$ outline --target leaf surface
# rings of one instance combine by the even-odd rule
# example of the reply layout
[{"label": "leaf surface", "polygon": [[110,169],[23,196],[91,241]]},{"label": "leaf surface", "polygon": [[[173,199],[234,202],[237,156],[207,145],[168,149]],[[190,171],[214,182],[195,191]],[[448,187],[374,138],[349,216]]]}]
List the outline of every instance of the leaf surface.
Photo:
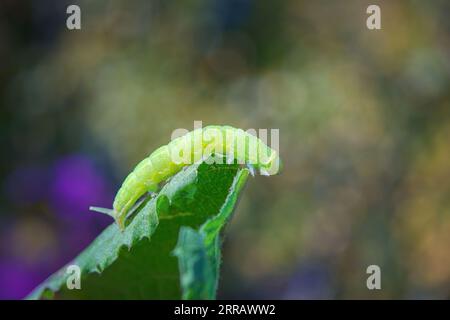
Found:
[{"label": "leaf surface", "polygon": [[[120,231],[116,224],[111,224],[78,256],[71,262],[46,280],[29,295],[29,299],[179,299],[214,299],[217,289],[221,256],[221,237],[223,229],[230,218],[241,191],[247,179],[249,171],[234,164],[207,164],[203,162],[186,168],[170,179],[160,191],[141,206],[124,231]],[[67,282],[71,274],[66,273],[67,265],[77,265],[81,271],[81,289],[67,289]]]}]

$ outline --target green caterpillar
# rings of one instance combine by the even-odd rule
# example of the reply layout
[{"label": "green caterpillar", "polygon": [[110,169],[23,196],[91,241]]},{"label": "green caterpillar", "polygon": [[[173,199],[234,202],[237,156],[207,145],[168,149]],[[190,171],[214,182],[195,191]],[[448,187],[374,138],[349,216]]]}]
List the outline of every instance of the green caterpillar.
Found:
[{"label": "green caterpillar", "polygon": [[[280,165],[280,160],[277,152],[269,147],[261,140],[245,131],[228,126],[208,126],[190,132],[173,140],[168,144],[157,149],[148,157],[141,161],[127,177],[118,191],[113,204],[113,210],[91,206],[91,210],[108,214],[113,217],[121,230],[125,229],[125,219],[141,197],[148,192],[156,192],[159,184],[174,175],[187,165],[202,161],[226,159],[228,163],[235,161],[240,164],[246,164],[251,168],[256,168],[264,175],[272,175],[278,173]],[[212,154],[225,156],[220,158],[211,158]]]}]

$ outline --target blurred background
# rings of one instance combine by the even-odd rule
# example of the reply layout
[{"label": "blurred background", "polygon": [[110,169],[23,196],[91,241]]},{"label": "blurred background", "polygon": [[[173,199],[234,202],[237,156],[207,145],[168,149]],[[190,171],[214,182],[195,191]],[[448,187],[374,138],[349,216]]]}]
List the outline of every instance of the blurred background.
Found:
[{"label": "blurred background", "polygon": [[[193,129],[193,120],[202,120],[204,124],[226,124],[244,128],[279,128],[284,172],[277,177],[250,179],[226,236],[219,298],[327,299],[370,298],[450,298],[450,26],[448,1],[280,1],[232,0],[146,1],[4,0],[0,1],[0,142],[0,298],[22,298],[44,279],[74,257],[112,221],[88,210],[89,205],[109,207],[120,182],[139,160],[167,141],[175,128]],[[366,9],[370,3],[381,6],[382,30],[372,32],[366,28]],[[372,264],[381,266],[382,290],[369,291],[366,287],[366,267]],[[66,27],[66,8],[71,3],[80,5],[82,30],[69,31]]]}]

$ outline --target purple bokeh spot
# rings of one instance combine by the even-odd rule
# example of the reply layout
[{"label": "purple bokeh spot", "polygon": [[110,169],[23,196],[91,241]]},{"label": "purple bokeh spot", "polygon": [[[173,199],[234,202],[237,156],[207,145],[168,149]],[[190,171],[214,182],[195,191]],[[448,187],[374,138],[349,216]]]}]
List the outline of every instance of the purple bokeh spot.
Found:
[{"label": "purple bokeh spot", "polygon": [[326,264],[319,262],[312,262],[310,263],[301,265],[291,278],[282,299],[328,299],[332,298],[330,273]]},{"label": "purple bokeh spot", "polygon": [[82,220],[86,221],[99,220],[100,215],[88,211],[90,205],[110,207],[112,202],[112,195],[103,176],[93,164],[91,160],[82,156],[76,155],[66,157],[58,161],[53,168],[53,175],[50,189],[51,197],[51,202],[55,210],[62,218],[70,220],[72,222]]},{"label": "purple bokeh spot", "polygon": [[112,219],[106,216],[95,212],[89,211],[89,206],[96,206],[111,207],[113,199],[113,194],[108,186],[108,182],[98,168],[96,168],[90,159],[79,155],[71,155],[57,161],[53,169],[53,175],[50,190],[51,197],[50,201],[56,213],[61,217],[62,223],[60,233],[61,243],[64,247],[61,256],[61,263],[64,264],[85,248],[98,234],[103,228],[112,223]]},{"label": "purple bokeh spot", "polygon": [[48,195],[48,169],[37,166],[30,166],[28,167],[20,167],[10,174],[5,183],[6,192],[13,203],[20,205],[34,203],[45,200]]},{"label": "purple bokeh spot", "polygon": [[[51,274],[66,264],[84,249],[105,227],[113,222],[111,218],[101,214],[89,211],[89,205],[111,207],[113,199],[113,194],[109,184],[109,179],[96,167],[91,159],[81,155],[70,155],[57,160],[53,166],[46,168],[35,166],[19,168],[12,173],[5,183],[5,187],[12,204],[20,206],[24,204],[31,205],[27,210],[33,210],[33,206],[45,202],[54,214],[56,220],[41,220],[53,229],[57,237],[57,241],[52,252],[44,252],[42,256],[32,262],[15,250],[14,246],[9,245],[10,241],[4,241],[8,244],[0,246],[0,299],[15,299],[24,298],[34,288]],[[13,223],[8,225],[8,232],[2,238],[2,242],[13,235],[17,224]]]},{"label": "purple bokeh spot", "polygon": [[42,279],[38,276],[31,270],[20,263],[8,261],[9,262],[0,262],[0,299],[20,299],[26,296]]}]

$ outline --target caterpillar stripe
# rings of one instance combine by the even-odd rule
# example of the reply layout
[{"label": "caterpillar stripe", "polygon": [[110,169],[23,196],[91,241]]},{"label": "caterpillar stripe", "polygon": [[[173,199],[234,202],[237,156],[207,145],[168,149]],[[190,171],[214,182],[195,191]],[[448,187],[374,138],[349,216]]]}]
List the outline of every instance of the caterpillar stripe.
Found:
[{"label": "caterpillar stripe", "polygon": [[113,210],[91,206],[91,210],[108,214],[114,218],[120,229],[124,230],[127,215],[141,197],[148,192],[156,192],[159,184],[177,173],[184,167],[202,160],[207,161],[211,159],[211,154],[225,156],[220,158],[214,158],[214,160],[225,159],[230,162],[235,161],[240,164],[245,164],[257,169],[264,175],[272,175],[278,173],[280,164],[278,153],[256,137],[242,130],[227,126],[208,126],[190,132],[157,149],[146,158],[140,162],[126,178],[117,193],[113,205]]}]

